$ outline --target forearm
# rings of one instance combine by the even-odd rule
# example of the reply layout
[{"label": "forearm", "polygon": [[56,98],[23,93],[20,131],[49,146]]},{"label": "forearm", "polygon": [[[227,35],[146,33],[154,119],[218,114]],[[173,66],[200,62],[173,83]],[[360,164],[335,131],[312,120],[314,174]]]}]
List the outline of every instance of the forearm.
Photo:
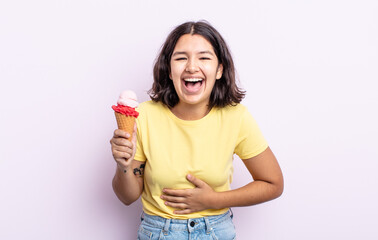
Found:
[{"label": "forearm", "polygon": [[259,204],[279,197],[283,191],[284,182],[282,172],[274,155],[269,146],[265,151],[254,157],[247,159],[243,159],[243,162],[251,174],[254,181],[238,189],[216,193],[213,201],[216,208],[222,208],[240,206],[247,206]]},{"label": "forearm", "polygon": [[160,197],[164,200],[166,205],[175,209],[174,214],[187,214],[200,211],[207,209],[219,209],[238,206],[250,206],[268,201],[278,197],[283,193],[283,176],[280,167],[269,147],[265,151],[254,157],[243,160],[254,181],[238,189],[221,192],[216,191],[212,187],[202,180],[195,177],[190,174],[186,176],[187,180],[193,184],[196,188],[184,189],[163,189],[163,193]]},{"label": "forearm", "polygon": [[124,204],[129,205],[135,201],[139,198],[143,190],[143,176],[137,175],[134,174],[133,170],[127,170],[126,173],[118,167],[117,168],[117,169],[112,183],[114,192],[117,196]]},{"label": "forearm", "polygon": [[271,183],[263,181],[254,181],[240,188],[228,191],[223,192],[219,192],[214,195],[213,204],[214,208],[217,209],[232,207],[243,206],[249,206],[254,205],[272,200],[278,197],[282,194],[283,190],[283,183]]}]

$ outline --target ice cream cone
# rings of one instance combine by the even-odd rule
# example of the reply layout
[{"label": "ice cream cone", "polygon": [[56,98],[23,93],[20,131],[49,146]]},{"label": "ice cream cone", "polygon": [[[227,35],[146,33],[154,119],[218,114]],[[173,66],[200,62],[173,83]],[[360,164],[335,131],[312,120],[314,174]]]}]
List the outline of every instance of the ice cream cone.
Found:
[{"label": "ice cream cone", "polygon": [[130,134],[130,138],[128,138],[128,140],[132,140],[133,133],[134,129],[135,117],[133,116],[127,116],[123,114],[116,112],[115,111],[115,116],[117,121],[118,129],[124,130]]},{"label": "ice cream cone", "polygon": [[119,97],[117,102],[117,106],[113,105],[112,108],[115,112],[115,116],[117,121],[118,129],[124,130],[125,131],[130,134],[129,140],[131,141],[133,136],[135,120],[139,115],[139,113],[134,109],[138,107],[137,97],[136,95],[133,91],[127,90],[121,93]]}]

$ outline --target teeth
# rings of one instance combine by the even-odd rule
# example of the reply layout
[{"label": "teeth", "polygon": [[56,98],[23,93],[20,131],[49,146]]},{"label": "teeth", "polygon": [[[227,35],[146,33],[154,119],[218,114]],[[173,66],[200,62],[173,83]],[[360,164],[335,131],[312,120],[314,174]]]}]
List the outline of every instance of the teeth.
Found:
[{"label": "teeth", "polygon": [[187,78],[185,79],[184,80],[184,81],[191,82],[196,82],[204,80],[201,78]]}]

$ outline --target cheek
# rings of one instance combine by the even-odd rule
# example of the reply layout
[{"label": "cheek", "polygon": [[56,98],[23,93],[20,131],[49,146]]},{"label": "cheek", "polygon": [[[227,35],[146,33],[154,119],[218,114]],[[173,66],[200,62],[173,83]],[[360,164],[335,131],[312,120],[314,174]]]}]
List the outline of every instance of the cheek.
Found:
[{"label": "cheek", "polygon": [[207,75],[209,78],[211,75],[211,78],[215,78],[217,77],[217,73],[218,71],[217,67],[211,66],[204,66],[203,71],[204,69],[204,71]]},{"label": "cheek", "polygon": [[170,77],[171,79],[180,77],[182,72],[183,71],[181,66],[176,64],[175,65],[171,65]]},{"label": "cheek", "polygon": [[178,73],[172,70],[170,75],[170,79],[174,82],[178,82],[176,81],[180,78],[178,74],[176,74]]}]

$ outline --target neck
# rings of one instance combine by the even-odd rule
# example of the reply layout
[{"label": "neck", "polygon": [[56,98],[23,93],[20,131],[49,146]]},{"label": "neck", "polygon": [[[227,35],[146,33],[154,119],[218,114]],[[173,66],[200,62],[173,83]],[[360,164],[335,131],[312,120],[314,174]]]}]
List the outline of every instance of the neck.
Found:
[{"label": "neck", "polygon": [[202,106],[194,105],[179,103],[171,109],[172,113],[177,117],[183,120],[198,120],[202,118],[207,115],[210,111],[212,109],[209,109],[207,104],[203,104]]}]

